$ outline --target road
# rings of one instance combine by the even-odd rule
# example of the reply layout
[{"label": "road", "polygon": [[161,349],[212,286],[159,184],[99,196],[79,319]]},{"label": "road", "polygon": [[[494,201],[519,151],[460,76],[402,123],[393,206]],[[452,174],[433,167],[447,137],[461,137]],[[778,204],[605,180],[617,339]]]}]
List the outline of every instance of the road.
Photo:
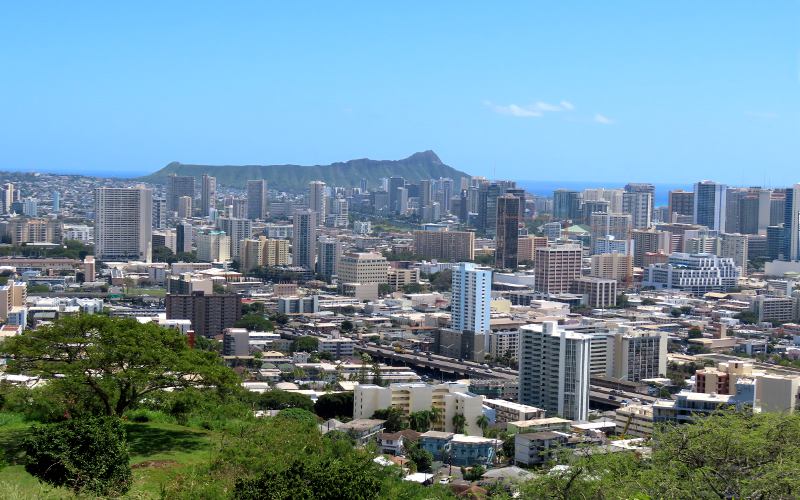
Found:
[{"label": "road", "polygon": [[[391,349],[383,348],[373,343],[355,346],[357,351],[366,353],[374,357],[401,361],[409,365],[451,373],[458,374],[472,378],[507,380],[518,381],[518,371],[507,367],[497,367],[489,368],[475,362],[467,361],[461,362],[452,358],[436,355],[408,353],[399,353]],[[624,400],[631,401],[637,399],[643,403],[651,403],[659,398],[632,392],[620,391],[600,386],[590,385],[590,399],[596,403],[612,407],[621,407]]]}]

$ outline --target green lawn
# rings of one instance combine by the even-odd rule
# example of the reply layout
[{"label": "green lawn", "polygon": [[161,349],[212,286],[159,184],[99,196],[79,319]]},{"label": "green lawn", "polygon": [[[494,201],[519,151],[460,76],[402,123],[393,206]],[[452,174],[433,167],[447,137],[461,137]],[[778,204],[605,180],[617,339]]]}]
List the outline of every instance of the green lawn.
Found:
[{"label": "green lawn", "polygon": [[[205,462],[210,456],[214,436],[211,432],[198,430],[167,423],[134,423],[130,422],[126,424],[134,478],[133,486],[126,497],[139,499],[146,498],[159,498],[162,484],[166,483],[174,474],[182,469]],[[19,449],[19,445],[30,424],[18,421],[5,422],[0,417],[0,461],[8,466],[0,468],[0,498],[8,500],[49,499],[74,498],[71,492],[62,488],[52,488],[41,483],[25,471]]]}]

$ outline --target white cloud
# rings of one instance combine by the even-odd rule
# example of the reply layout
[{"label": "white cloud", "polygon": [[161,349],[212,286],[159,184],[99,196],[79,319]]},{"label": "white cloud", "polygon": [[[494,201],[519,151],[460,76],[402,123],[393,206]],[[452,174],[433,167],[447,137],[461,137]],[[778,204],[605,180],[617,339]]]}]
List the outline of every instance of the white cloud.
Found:
[{"label": "white cloud", "polygon": [[610,125],[614,123],[615,122],[611,119],[599,113],[597,113],[596,115],[595,113],[593,120],[597,123],[605,125]]},{"label": "white cloud", "polygon": [[541,101],[528,105],[521,105],[515,104],[501,105],[495,104],[490,101],[485,101],[484,104],[496,113],[501,114],[524,118],[541,117],[546,113],[557,112],[570,111],[574,110],[574,105],[568,101],[562,101],[557,104],[553,104]]}]

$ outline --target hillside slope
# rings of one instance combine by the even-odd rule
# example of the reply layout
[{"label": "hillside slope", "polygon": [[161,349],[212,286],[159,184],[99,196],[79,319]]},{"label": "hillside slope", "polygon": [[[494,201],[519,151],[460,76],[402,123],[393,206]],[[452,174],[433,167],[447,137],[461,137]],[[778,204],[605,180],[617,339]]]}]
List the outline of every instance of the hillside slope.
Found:
[{"label": "hillside slope", "polygon": [[228,165],[222,166],[185,164],[174,162],[154,173],[140,179],[144,181],[154,183],[165,183],[169,175],[189,175],[199,178],[204,174],[215,176],[219,184],[234,187],[244,187],[248,179],[266,179],[270,188],[288,191],[299,191],[305,189],[309,181],[322,180],[330,185],[341,186],[358,186],[362,178],[367,179],[369,186],[375,187],[381,177],[399,176],[413,182],[425,178],[448,177],[454,179],[457,187],[461,178],[469,175],[444,164],[432,150],[413,154],[407,158],[399,160],[384,160],[358,159],[326,165],[305,166],[295,165],[244,165],[240,166]]}]

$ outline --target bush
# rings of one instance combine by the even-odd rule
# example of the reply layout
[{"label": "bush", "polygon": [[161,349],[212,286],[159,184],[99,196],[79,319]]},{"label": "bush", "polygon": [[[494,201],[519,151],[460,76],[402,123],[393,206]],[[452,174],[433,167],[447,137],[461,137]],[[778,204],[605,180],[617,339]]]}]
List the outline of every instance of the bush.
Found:
[{"label": "bush", "polygon": [[30,434],[22,443],[27,455],[26,471],[42,481],[55,486],[65,486],[77,492],[87,492],[99,495],[122,495],[131,487],[132,475],[129,463],[129,453],[124,431],[119,419],[112,417],[88,417],[52,424],[32,427]]},{"label": "bush", "polygon": [[314,410],[317,415],[326,420],[338,417],[343,417],[352,418],[353,414],[353,410],[354,392],[343,392],[341,393],[334,393],[321,395],[314,404]]},{"label": "bush", "polygon": [[257,398],[256,405],[258,409],[265,410],[281,410],[291,408],[301,408],[310,412],[314,410],[314,404],[309,397],[302,394],[278,390],[272,390],[261,393]]}]

